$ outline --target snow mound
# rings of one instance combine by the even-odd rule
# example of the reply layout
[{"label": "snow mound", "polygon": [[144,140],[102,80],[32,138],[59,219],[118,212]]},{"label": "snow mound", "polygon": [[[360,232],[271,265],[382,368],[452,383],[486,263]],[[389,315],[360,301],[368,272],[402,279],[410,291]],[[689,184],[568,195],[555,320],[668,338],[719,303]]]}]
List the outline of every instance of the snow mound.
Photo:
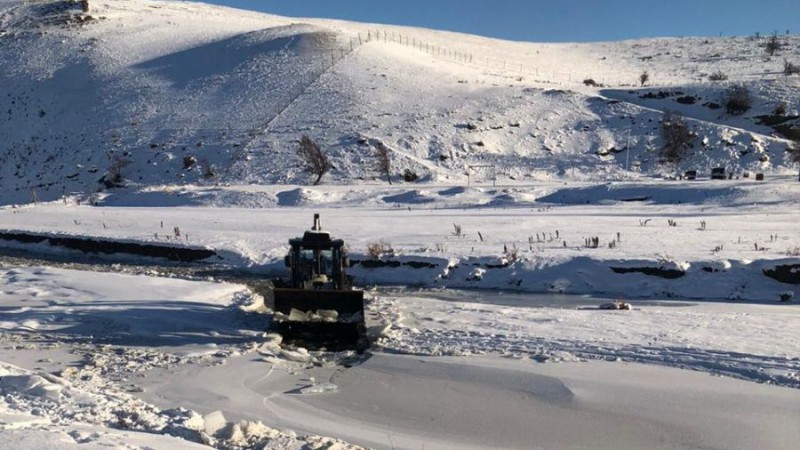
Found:
[{"label": "snow mound", "polygon": [[6,375],[0,377],[0,392],[6,393],[10,392],[48,400],[57,401],[61,398],[62,392],[64,389],[64,385],[57,382],[56,378],[52,376],[44,377],[40,375]]},{"label": "snow mound", "polygon": [[284,191],[277,194],[278,204],[280,206],[299,206],[309,204],[313,204],[320,201],[323,197],[318,191],[302,188],[298,188],[288,191]]}]

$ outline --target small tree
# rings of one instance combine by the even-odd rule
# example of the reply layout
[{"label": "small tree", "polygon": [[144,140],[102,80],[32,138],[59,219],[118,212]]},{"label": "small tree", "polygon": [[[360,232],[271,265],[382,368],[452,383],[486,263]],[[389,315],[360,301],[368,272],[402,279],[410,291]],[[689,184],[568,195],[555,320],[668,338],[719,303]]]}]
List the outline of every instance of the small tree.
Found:
[{"label": "small tree", "polygon": [[765,50],[770,56],[774,56],[775,53],[780,49],[781,45],[779,41],[777,36],[777,32],[773,32],[773,33],[770,37],[765,45]]},{"label": "small tree", "polygon": [[331,169],[331,164],[328,158],[322,151],[318,144],[306,135],[303,135],[299,141],[298,155],[305,166],[305,169],[317,177],[312,185],[318,185],[321,181],[322,177]]},{"label": "small tree", "polygon": [[392,185],[391,174],[390,175],[391,167],[391,163],[390,152],[388,148],[382,142],[378,142],[375,147],[375,155],[376,159],[375,168],[378,172],[386,176],[389,184]]},{"label": "small tree", "polygon": [[741,115],[750,109],[752,105],[751,95],[749,90],[744,84],[737,84],[729,88],[726,94],[725,103],[726,111],[732,115]]},{"label": "small tree", "polygon": [[784,74],[785,76],[789,76],[797,74],[800,74],[800,65],[796,65],[789,61],[785,59],[784,60]]},{"label": "small tree", "polygon": [[665,112],[661,125],[662,138],[664,142],[664,146],[662,150],[662,155],[665,161],[675,163],[679,161],[683,155],[683,151],[693,143],[696,136],[689,128],[684,118],[681,114],[674,112]]},{"label": "small tree", "polygon": [[106,155],[109,161],[109,167],[104,175],[99,181],[107,188],[122,187],[124,178],[122,174],[122,170],[131,164],[132,161],[124,154],[114,153],[106,151]]},{"label": "small tree", "polygon": [[645,70],[639,76],[640,85],[643,87],[648,81],[649,81],[650,77],[649,73]]}]

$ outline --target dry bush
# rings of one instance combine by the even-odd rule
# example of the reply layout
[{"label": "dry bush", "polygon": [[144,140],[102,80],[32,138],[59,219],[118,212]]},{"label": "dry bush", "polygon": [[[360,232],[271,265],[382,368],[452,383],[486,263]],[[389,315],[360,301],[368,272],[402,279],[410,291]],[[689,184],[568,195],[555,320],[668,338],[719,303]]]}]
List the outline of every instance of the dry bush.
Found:
[{"label": "dry bush", "polygon": [[321,181],[322,177],[330,170],[332,166],[326,155],[324,154],[319,145],[306,135],[303,135],[300,140],[298,150],[298,155],[308,171],[317,177],[312,185],[318,185]]},{"label": "dry bush", "polygon": [[415,172],[410,169],[405,169],[403,176],[404,181],[409,182],[413,182],[418,181],[419,177],[416,172]]},{"label": "dry bush", "polygon": [[519,258],[519,249],[514,244],[510,248],[504,244],[504,249],[503,256],[508,263],[516,262]]},{"label": "dry bush", "polygon": [[216,167],[212,164],[206,159],[202,159],[200,162],[200,165],[203,178],[208,179],[214,178],[217,174]]},{"label": "dry bush", "polygon": [[380,240],[380,241],[367,244],[367,253],[370,257],[375,259],[379,258],[384,255],[388,255],[392,256],[395,252],[390,243],[385,242],[384,240]]},{"label": "dry bush", "polygon": [[774,32],[770,37],[765,46],[765,50],[770,56],[774,56],[775,53],[780,49],[781,45],[779,41],[777,36],[777,32]]},{"label": "dry bush", "polygon": [[677,162],[682,158],[684,150],[690,146],[696,137],[696,136],[689,128],[684,117],[680,114],[675,112],[668,112],[664,114],[661,125],[662,137],[664,142],[664,146],[662,150],[662,156],[666,162]]},{"label": "dry bush", "polygon": [[183,167],[184,169],[188,169],[194,166],[197,162],[196,158],[193,156],[187,155],[183,157]]},{"label": "dry bush", "polygon": [[109,167],[106,172],[100,180],[106,188],[122,187],[124,178],[122,174],[122,170],[131,164],[132,160],[128,158],[127,154],[123,154],[107,152],[106,155],[109,160]]},{"label": "dry bush", "polygon": [[728,75],[723,72],[720,70],[718,71],[713,73],[707,78],[712,81],[724,81],[728,79]]},{"label": "dry bush", "polygon": [[800,66],[796,65],[792,63],[787,60],[784,60],[784,75],[789,76],[797,74],[800,74]]},{"label": "dry bush", "polygon": [[744,84],[738,84],[730,87],[726,93],[725,102],[726,111],[732,115],[740,115],[748,111],[752,106],[752,98],[749,90]]},{"label": "dry bush", "polygon": [[390,151],[388,147],[380,142],[375,145],[375,169],[380,173],[386,176],[388,183],[392,186],[391,173],[391,162]]},{"label": "dry bush", "polygon": [[640,84],[642,87],[649,81],[650,77],[649,73],[647,71],[643,71],[639,76],[639,77]]}]

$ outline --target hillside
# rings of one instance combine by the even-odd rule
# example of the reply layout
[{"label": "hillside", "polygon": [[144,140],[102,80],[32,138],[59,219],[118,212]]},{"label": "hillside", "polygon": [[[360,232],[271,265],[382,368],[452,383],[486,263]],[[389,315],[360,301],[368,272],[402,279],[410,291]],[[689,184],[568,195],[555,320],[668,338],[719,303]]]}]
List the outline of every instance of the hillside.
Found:
[{"label": "hillside", "polygon": [[[374,146],[381,142],[391,150],[394,175],[408,170],[420,176],[419,182],[467,183],[466,172],[476,179],[497,178],[506,183],[545,179],[600,180],[669,175],[689,169],[707,170],[724,164],[732,171],[795,171],[785,138],[799,129],[800,76],[783,76],[784,59],[800,65],[800,37],[780,36],[783,47],[770,59],[763,49],[766,38],[744,37],[652,39],[588,44],[544,44],[509,42],[448,32],[317,19],[298,20],[195,3],[136,0],[89,1],[85,12],[80,2],[55,0],[35,2],[5,1],[0,4],[0,178],[3,204],[55,199],[72,192],[88,194],[108,187],[99,181],[120,174],[119,185],[134,189],[187,184],[308,184],[311,180],[296,156],[297,139],[307,133],[329,153],[334,168],[323,182],[336,184],[375,183]],[[677,166],[661,163],[660,119],[667,110],[681,111],[697,138]],[[745,83],[752,95],[752,109],[737,117],[715,107],[734,83]],[[646,86],[638,87],[638,77],[645,70],[651,77]],[[729,80],[712,82],[708,75],[722,71]],[[783,115],[771,115],[780,103],[786,104]],[[588,86],[582,82],[590,78],[603,86]]]}]

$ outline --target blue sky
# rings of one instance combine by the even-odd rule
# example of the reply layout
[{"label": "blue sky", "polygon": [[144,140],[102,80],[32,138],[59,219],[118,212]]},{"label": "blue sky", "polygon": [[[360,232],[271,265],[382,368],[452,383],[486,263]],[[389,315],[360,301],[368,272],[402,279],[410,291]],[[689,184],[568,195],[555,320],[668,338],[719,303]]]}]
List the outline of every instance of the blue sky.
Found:
[{"label": "blue sky", "polygon": [[203,0],[207,2],[295,17],[323,17],[368,22],[407,25],[464,32],[506,39],[529,41],[597,41],[659,36],[714,36],[751,35],[758,31],[764,34],[789,30],[794,34],[800,33],[800,0]]}]

